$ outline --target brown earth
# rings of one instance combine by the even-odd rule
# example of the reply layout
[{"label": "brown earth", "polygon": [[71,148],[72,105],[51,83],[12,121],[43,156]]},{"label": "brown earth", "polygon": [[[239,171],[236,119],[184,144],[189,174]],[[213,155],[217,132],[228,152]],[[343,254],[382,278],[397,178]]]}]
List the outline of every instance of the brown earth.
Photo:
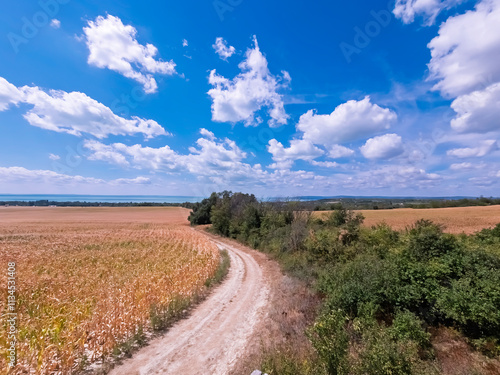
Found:
[{"label": "brown earth", "polygon": [[436,358],[439,364],[440,373],[444,375],[500,375],[500,360],[486,357],[486,356],[472,349],[465,341],[461,335],[451,329],[441,327],[433,330],[432,344],[435,351]]}]

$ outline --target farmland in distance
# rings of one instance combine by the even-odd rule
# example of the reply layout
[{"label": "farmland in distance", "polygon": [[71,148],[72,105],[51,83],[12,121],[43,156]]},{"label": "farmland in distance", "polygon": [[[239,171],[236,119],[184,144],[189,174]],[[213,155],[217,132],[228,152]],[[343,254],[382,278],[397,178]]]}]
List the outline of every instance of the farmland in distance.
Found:
[{"label": "farmland in distance", "polygon": [[395,230],[402,230],[409,226],[413,225],[418,219],[427,219],[444,226],[444,232],[455,234],[465,233],[472,234],[485,228],[495,227],[500,221],[500,206],[488,206],[486,207],[465,207],[449,208],[427,209],[406,209],[361,211],[365,217],[365,225],[371,226],[384,221]]},{"label": "farmland in distance", "polygon": [[[413,225],[418,220],[423,219],[430,220],[444,227],[444,232],[455,234],[462,234],[460,233],[472,234],[485,228],[489,228],[493,227],[500,222],[500,205],[483,207],[479,206],[475,207],[460,207],[429,209],[415,209],[407,208],[383,210],[363,210],[355,211],[362,213],[365,218],[364,222],[364,226],[369,227],[382,223],[386,223],[395,230],[402,230]],[[314,215],[322,217],[327,216],[331,212],[315,212]]]}]

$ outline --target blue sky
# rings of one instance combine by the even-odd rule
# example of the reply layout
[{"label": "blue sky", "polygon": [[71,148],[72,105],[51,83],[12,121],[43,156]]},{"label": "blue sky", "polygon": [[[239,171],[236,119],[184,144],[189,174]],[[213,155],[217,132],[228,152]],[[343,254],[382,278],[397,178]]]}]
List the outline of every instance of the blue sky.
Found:
[{"label": "blue sky", "polygon": [[500,179],[500,0],[414,0],[330,2],[237,0],[168,2],[43,0],[8,4],[0,16],[0,193],[209,195],[211,191],[229,190],[251,192],[259,196],[326,195],[407,195],[430,196],[473,195],[497,196]]}]

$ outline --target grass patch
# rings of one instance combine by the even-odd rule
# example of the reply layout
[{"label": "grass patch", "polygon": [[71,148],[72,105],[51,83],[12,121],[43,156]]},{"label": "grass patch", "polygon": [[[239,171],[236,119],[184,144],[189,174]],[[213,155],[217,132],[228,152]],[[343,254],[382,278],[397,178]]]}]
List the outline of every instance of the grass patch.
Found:
[{"label": "grass patch", "polygon": [[230,258],[228,253],[225,249],[220,251],[221,256],[221,260],[220,264],[215,273],[213,277],[207,279],[204,285],[208,288],[221,283],[224,280],[228,273],[230,265]]}]

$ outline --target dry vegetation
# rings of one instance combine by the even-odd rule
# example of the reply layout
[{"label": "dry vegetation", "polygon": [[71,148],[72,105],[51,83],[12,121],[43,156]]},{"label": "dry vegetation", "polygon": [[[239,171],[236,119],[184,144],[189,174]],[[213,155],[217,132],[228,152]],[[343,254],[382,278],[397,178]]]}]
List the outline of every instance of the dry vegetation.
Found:
[{"label": "dry vegetation", "polygon": [[[4,311],[7,298],[7,262],[17,262],[18,336],[16,373],[66,374],[82,365],[82,361],[92,361],[112,353],[119,344],[144,331],[150,330],[156,314],[165,314],[172,301],[192,296],[202,290],[206,281],[216,272],[219,262],[218,248],[202,235],[191,230],[186,224],[187,211],[182,209],[148,208],[111,209],[107,208],[0,208],[0,264],[5,271],[0,273],[0,311]],[[6,369],[6,334],[5,325],[0,333],[0,369]]]},{"label": "dry vegetation", "polygon": [[[370,227],[379,223],[385,222],[395,230],[403,230],[407,227],[413,225],[418,219],[427,219],[444,226],[444,231],[448,233],[457,234],[463,233],[470,234],[474,233],[483,229],[492,227],[500,222],[500,206],[489,206],[487,207],[471,207],[449,208],[427,209],[411,209],[409,208],[389,210],[364,210],[360,211],[365,217],[364,226]],[[324,215],[324,212],[314,213],[317,215]]]}]

